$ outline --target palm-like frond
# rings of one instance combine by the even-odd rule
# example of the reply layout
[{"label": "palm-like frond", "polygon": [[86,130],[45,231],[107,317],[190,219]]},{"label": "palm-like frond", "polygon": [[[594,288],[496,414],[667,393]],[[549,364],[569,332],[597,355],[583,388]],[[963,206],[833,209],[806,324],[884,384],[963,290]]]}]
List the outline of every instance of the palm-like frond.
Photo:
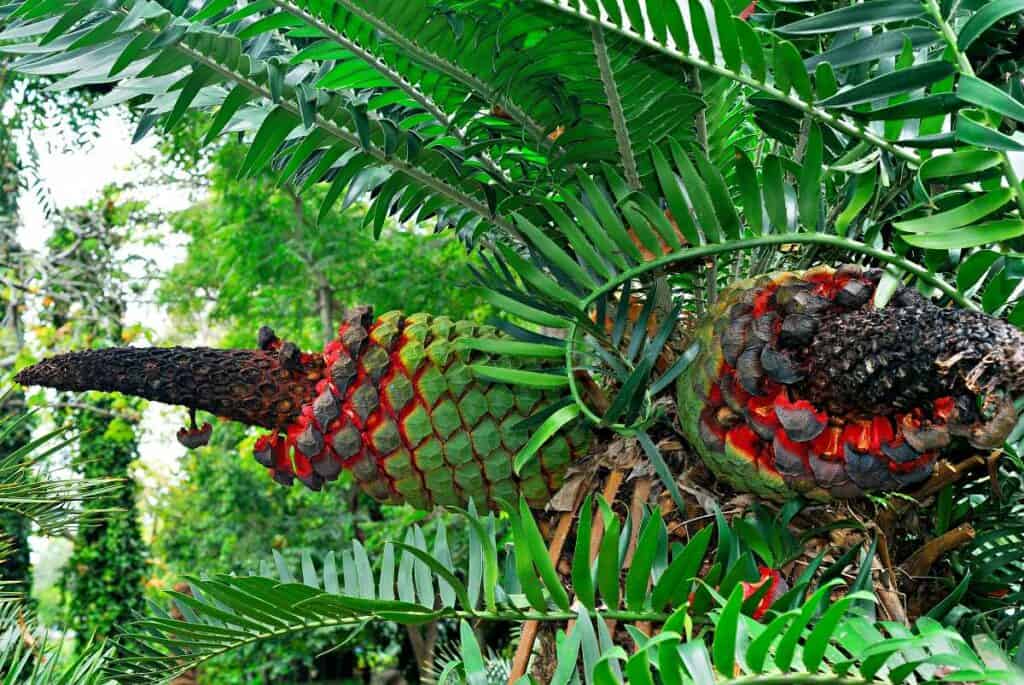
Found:
[{"label": "palm-like frond", "polygon": [[[950,17],[936,1],[899,3],[871,2],[813,14],[794,21],[788,11],[756,15],[748,20],[735,17],[725,0],[688,4],[689,13],[672,4],[626,2],[622,13],[616,3],[572,3],[561,0],[537,0],[662,52],[684,66],[743,85],[757,113],[756,120],[764,133],[781,144],[782,154],[763,158],[762,180],[767,189],[789,174],[800,183],[782,195],[763,193],[764,206],[772,226],[791,226],[794,218],[811,229],[849,234],[850,224],[875,193],[897,180],[880,174],[897,174],[899,164],[913,170],[922,198],[905,209],[910,215],[927,217],[895,224],[908,245],[930,250],[965,249],[1012,239],[1024,234],[1024,190],[1010,156],[1024,145],[1003,130],[1018,128],[1024,109],[1004,88],[978,79],[965,50],[995,23],[1020,10],[1010,3],[978,13],[959,4]],[[857,183],[846,193],[848,215],[824,217],[817,203],[822,163],[831,174],[846,170]],[[747,222],[758,226],[761,221],[757,198],[751,193],[744,208]],[[794,197],[797,211],[787,210],[782,201]],[[943,212],[970,202],[970,208]],[[932,154],[937,147],[952,151]]]},{"label": "palm-like frond", "polygon": [[34,685],[99,685],[110,682],[104,671],[109,654],[107,650],[94,645],[84,645],[75,656],[68,660],[61,653],[61,643],[50,639],[44,630],[39,629],[24,607],[16,603],[0,603],[0,671],[4,677],[4,682]]},{"label": "palm-like frond", "polygon": [[[670,682],[741,682],[764,673],[785,683],[836,677],[850,683],[943,681],[973,673],[983,682],[1012,682],[1018,675],[1009,667],[986,666],[958,634],[924,618],[913,631],[891,623],[876,624],[862,612],[873,596],[856,583],[846,589],[834,577],[846,562],[818,577],[819,558],[791,591],[776,599],[763,624],[750,617],[769,587],[753,593],[745,583],[759,578],[750,542],[763,551],[765,541],[724,523],[701,530],[686,545],[670,544],[666,527],[657,513],[640,522],[617,519],[601,499],[603,540],[593,565],[589,559],[592,501],[587,500],[581,513],[570,574],[575,598],[571,599],[549,558],[534,519],[523,505],[510,512],[514,546],[497,550],[493,513],[484,518],[470,512],[461,528],[467,532],[469,555],[464,565],[453,565],[445,526],[440,526],[432,549],[419,527],[409,531],[403,543],[388,543],[376,571],[358,541],[337,556],[329,552],[319,567],[306,552],[298,575],[275,553],[275,566],[264,565],[260,576],[193,579],[191,594],[173,595],[184,620],[173,620],[162,612],[135,625],[121,640],[130,655],[114,663],[115,676],[129,682],[154,682],[248,642],[323,630],[356,632],[370,620],[386,620],[410,624],[454,618],[462,622],[462,668],[471,683],[485,666],[468,621],[575,621],[575,627],[560,640],[557,682],[650,681],[654,669]],[[636,647],[631,654],[613,645],[605,622],[622,621]],[[627,565],[625,552],[632,525],[639,525],[637,552]],[[649,638],[633,625],[649,622],[662,625],[657,637]],[[773,524],[757,521],[746,524],[756,531]],[[448,663],[449,677],[461,664]],[[709,544],[717,529],[718,545]]]},{"label": "palm-like frond", "polygon": [[[31,441],[11,453],[0,462],[0,508],[16,513],[29,519],[37,525],[41,534],[54,536],[69,535],[77,526],[90,523],[78,506],[85,500],[108,495],[122,486],[117,479],[66,479],[54,480],[39,476],[36,468],[43,459],[68,445],[74,439],[63,437],[66,431],[59,429]],[[3,423],[0,427],[0,435],[5,435],[30,418],[27,413]],[[99,510],[90,515],[102,515]]]},{"label": "palm-like frond", "polygon": [[[38,467],[46,457],[67,445],[70,440],[62,439],[65,431],[58,430],[30,441],[0,460],[0,508],[32,520],[43,535],[68,535],[78,526],[90,524],[94,519],[83,514],[80,508],[83,501],[107,495],[121,486],[115,479],[51,480]],[[69,663],[61,653],[61,644],[50,639],[46,631],[37,627],[31,612],[23,603],[25,589],[14,583],[3,583],[0,589],[0,669],[4,682],[69,685],[81,683],[91,685],[109,681],[103,673],[108,653],[100,647],[85,645]],[[21,428],[31,417],[30,411],[4,419],[0,424],[0,439]],[[13,550],[10,541],[0,537],[0,562]]]}]

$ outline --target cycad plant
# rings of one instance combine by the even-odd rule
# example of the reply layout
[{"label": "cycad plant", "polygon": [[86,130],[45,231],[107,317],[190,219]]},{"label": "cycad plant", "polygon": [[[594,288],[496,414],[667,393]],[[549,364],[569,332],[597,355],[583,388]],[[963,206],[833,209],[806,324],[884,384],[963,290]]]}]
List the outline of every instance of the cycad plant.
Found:
[{"label": "cycad plant", "polygon": [[[1014,0],[871,0],[861,3],[706,0],[208,0],[23,0],[3,8],[3,46],[22,73],[55,79],[54,88],[109,87],[99,104],[132,106],[140,136],[208,113],[207,141],[235,132],[249,140],[243,174],[269,169],[283,185],[329,184],[321,212],[370,196],[365,227],[378,233],[386,220],[432,222],[482,252],[482,279],[499,314],[489,328],[434,317],[350,311],[323,355],[305,354],[264,328],[257,351],[117,351],[58,358],[22,374],[22,381],[72,389],[119,389],[268,427],[254,455],[281,481],[319,488],[349,467],[371,496],[422,506],[468,506],[469,567],[453,568],[441,531],[432,551],[417,531],[373,561],[359,548],[303,563],[301,584],[284,565],[253,578],[200,580],[178,602],[185,622],[154,616],[124,642],[136,654],[117,665],[124,679],[157,678],[247,641],[299,630],[356,627],[369,620],[460,620],[463,658],[445,674],[479,682],[485,670],[473,622],[512,618],[525,624],[512,678],[522,676],[534,644],[533,673],[554,681],[921,682],[1020,678],[1001,656],[983,662],[964,642],[980,635],[979,654],[1021,653],[1019,396],[1024,389],[1020,237],[1024,234],[1022,44],[1024,5]],[[494,518],[477,515],[485,506],[505,510],[515,543],[507,553],[495,548]],[[734,491],[787,504],[771,516]],[[201,445],[207,430],[193,425],[180,433],[183,443]]]},{"label": "cycad plant", "polygon": [[[23,517],[32,523],[39,534],[51,536],[72,534],[79,527],[92,525],[107,512],[97,509],[83,511],[82,504],[107,496],[121,488],[121,482],[110,478],[66,480],[50,477],[45,470],[45,458],[73,442],[65,438],[66,430],[59,429],[35,438],[6,457],[0,467],[0,510]],[[28,589],[17,584],[5,582],[0,589],[0,679],[6,683],[23,683],[98,684],[110,681],[104,673],[109,652],[104,646],[88,642],[91,636],[82,636],[82,647],[76,657],[68,661],[61,658],[62,644],[36,625],[32,610],[24,600]],[[32,411],[8,417],[0,425],[0,438],[15,433],[32,420]],[[4,530],[0,540],[0,564],[14,553],[13,542]]]}]

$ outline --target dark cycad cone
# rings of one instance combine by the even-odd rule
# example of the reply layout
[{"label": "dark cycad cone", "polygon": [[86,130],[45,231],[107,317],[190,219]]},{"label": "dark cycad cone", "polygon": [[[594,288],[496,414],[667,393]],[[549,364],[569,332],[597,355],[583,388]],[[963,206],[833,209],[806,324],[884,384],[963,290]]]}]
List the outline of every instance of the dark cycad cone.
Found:
[{"label": "dark cycad cone", "polygon": [[23,385],[44,386],[66,391],[115,391],[155,401],[197,409],[250,425],[283,429],[298,417],[303,403],[310,401],[315,395],[315,385],[322,378],[323,365],[319,356],[297,355],[285,363],[277,352],[257,350],[229,350],[173,347],[169,348],[116,348],[86,351],[57,355],[21,371],[15,379]]}]

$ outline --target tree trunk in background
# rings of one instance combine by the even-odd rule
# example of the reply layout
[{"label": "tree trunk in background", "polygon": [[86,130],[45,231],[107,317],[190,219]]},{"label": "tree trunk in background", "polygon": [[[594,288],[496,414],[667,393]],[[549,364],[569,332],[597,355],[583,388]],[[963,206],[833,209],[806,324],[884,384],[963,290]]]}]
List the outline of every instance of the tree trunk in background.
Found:
[{"label": "tree trunk in background", "polygon": [[[20,584],[19,590],[29,595],[32,584],[29,543],[30,521],[15,513],[0,509],[0,532],[13,546],[13,552],[0,563],[0,581],[16,582]],[[10,454],[24,445],[31,437],[31,425],[23,422],[19,427],[0,440],[0,460],[6,459]],[[7,403],[0,408],[0,421],[24,412],[24,394],[18,393],[10,396]]]},{"label": "tree trunk in background", "polygon": [[[89,501],[85,509],[113,509],[95,525],[81,528],[75,540],[75,550],[65,569],[64,586],[69,595],[68,624],[80,637],[79,646],[93,634],[100,639],[108,637],[118,628],[124,626],[145,608],[143,595],[146,577],[146,549],[142,538],[136,510],[136,486],[129,473],[129,468],[138,455],[138,439],[135,425],[122,418],[114,418],[84,409],[70,410],[70,419],[81,434],[72,467],[86,478],[113,477],[125,479],[125,486],[113,496]],[[90,402],[99,408],[110,409],[114,402],[105,397]]]},{"label": "tree trunk in background", "polygon": [[[104,641],[145,611],[144,591],[147,578],[148,551],[142,538],[136,503],[138,488],[129,470],[138,457],[140,400],[90,392],[63,413],[78,439],[69,465],[85,478],[113,477],[123,480],[123,486],[111,496],[90,500],[84,508],[104,511],[95,524],[78,529],[74,551],[61,577],[67,603],[67,625],[77,633],[79,649],[92,637]],[[122,259],[118,254],[128,230],[114,197],[107,197],[97,207],[66,211],[47,244],[51,255],[63,255],[61,259],[50,259],[54,266],[43,288],[62,295],[50,309],[51,324],[68,335],[66,345],[97,347],[123,343],[125,312],[128,292],[117,287],[117,279],[123,278]],[[65,282],[73,282],[76,289],[62,292]]]},{"label": "tree trunk in background", "polygon": [[330,285],[325,281],[320,284],[317,289],[318,307],[322,331],[322,336],[325,342],[328,342],[334,338],[336,334],[335,329],[336,323],[334,319],[335,315],[334,310],[334,292]]},{"label": "tree trunk in background", "polygon": [[[19,191],[21,186],[20,165],[13,136],[16,123],[0,117],[0,260],[6,266],[16,261],[15,256],[20,250],[17,240]],[[31,571],[29,542],[30,523],[23,517],[12,512],[0,511],[0,532],[14,547],[12,554],[0,564],[0,580],[20,583],[27,596],[31,591]],[[8,287],[3,303],[2,336],[0,343],[0,372],[7,373],[13,368],[15,359],[23,344],[20,313],[22,303],[21,292]],[[18,428],[0,440],[0,461],[27,443],[31,435],[32,424],[23,422]],[[0,420],[15,416],[25,412],[25,395],[19,392],[9,396],[4,404],[0,406]],[[10,90],[5,71],[0,65],[0,102],[4,101],[4,95]],[[12,267],[5,266],[5,271],[10,272]]]}]

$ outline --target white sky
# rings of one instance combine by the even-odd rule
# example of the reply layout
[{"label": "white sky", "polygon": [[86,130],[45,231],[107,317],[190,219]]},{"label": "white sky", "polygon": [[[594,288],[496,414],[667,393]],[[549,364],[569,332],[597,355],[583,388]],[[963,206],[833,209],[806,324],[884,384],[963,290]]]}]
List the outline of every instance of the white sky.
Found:
[{"label": "white sky", "polygon": [[[155,155],[154,140],[152,136],[135,145],[131,144],[132,126],[116,113],[103,114],[98,127],[98,136],[89,148],[66,149],[58,134],[51,130],[32,133],[39,156],[38,175],[46,184],[51,202],[59,210],[81,205],[97,197],[104,186],[112,183],[143,182],[147,174],[140,167],[144,160]],[[166,484],[175,477],[177,464],[184,451],[176,440],[175,433],[185,421],[186,411],[152,403],[143,418],[143,438],[140,446],[141,460],[136,475],[143,485],[143,497],[161,484]],[[24,192],[20,198],[21,228],[18,235],[24,248],[41,251],[52,228],[47,222],[41,205],[33,192]],[[149,185],[132,192],[133,199],[147,200],[153,209],[167,211],[181,210],[191,204],[186,192],[178,188]],[[150,304],[129,302],[126,324],[141,323],[160,337],[167,331],[169,323],[164,313]],[[133,250],[152,259],[161,270],[169,268],[184,257],[184,243],[170,238],[166,244]],[[33,557],[48,564],[67,554],[66,545],[54,546],[49,540],[33,539]],[[151,524],[143,520],[144,530]]]}]

